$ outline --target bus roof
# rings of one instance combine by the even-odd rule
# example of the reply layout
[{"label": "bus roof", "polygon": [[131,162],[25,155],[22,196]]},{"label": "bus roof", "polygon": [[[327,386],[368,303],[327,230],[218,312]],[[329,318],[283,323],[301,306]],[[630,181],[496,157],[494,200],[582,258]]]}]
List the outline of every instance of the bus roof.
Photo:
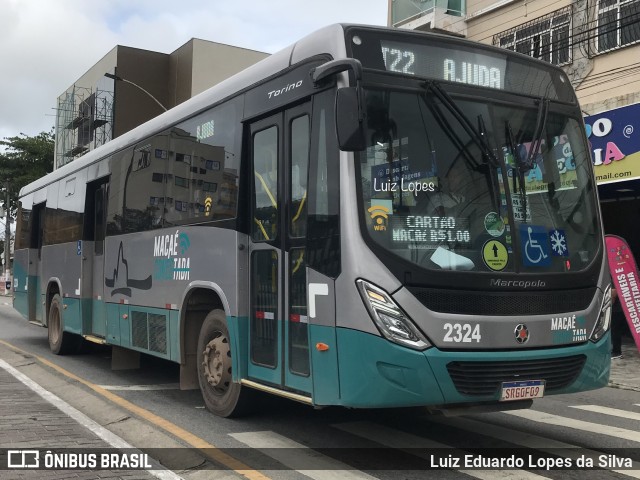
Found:
[{"label": "bus roof", "polygon": [[44,187],[88,166],[97,161],[143,139],[156,132],[161,131],[205,109],[250,87],[307,58],[321,54],[329,54],[336,58],[345,57],[345,52],[343,31],[344,25],[334,24],[317,31],[213,86],[207,90],[178,105],[124,134],[89,152],[85,155],[59,168],[22,188],[20,192],[21,197]]}]

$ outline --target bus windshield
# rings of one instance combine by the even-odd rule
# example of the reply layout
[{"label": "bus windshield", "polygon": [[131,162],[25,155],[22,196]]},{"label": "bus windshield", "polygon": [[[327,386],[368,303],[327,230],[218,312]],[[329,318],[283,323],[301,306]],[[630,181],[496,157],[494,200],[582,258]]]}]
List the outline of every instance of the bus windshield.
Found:
[{"label": "bus windshield", "polygon": [[592,174],[581,121],[566,114],[566,110],[544,101],[512,104],[494,102],[488,97],[450,96],[440,84],[422,91],[400,91],[370,88],[366,90],[367,134],[368,148],[359,154],[359,191],[365,234],[373,245],[424,269],[505,272],[552,273],[584,270],[594,259],[599,245],[597,208]]}]

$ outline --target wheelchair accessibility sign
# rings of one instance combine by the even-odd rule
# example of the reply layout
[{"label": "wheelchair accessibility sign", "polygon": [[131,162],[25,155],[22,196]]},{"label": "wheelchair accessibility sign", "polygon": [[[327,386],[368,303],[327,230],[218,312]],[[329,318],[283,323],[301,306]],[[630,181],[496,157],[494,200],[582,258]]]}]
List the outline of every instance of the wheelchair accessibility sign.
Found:
[{"label": "wheelchair accessibility sign", "polygon": [[520,237],[522,257],[524,265],[529,266],[548,266],[551,262],[551,254],[549,246],[549,235],[547,229],[541,226],[537,226],[525,224],[520,226]]}]

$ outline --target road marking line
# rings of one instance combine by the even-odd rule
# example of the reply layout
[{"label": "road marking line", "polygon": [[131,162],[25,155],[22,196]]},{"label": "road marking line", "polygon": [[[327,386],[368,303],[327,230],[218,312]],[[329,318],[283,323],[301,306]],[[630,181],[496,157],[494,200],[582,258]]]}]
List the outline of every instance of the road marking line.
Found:
[{"label": "road marking line", "polygon": [[[381,425],[366,421],[359,421],[331,425],[336,428],[391,448],[405,450],[412,455],[429,460],[428,449],[446,449],[453,455],[459,458],[464,456],[464,450],[455,448],[435,441]],[[549,477],[542,476],[528,471],[519,469],[509,470],[473,470],[460,468],[455,470],[475,478],[484,480],[505,479],[520,479],[525,480],[548,479]],[[425,449],[424,453],[418,454],[415,449]]]},{"label": "road marking line", "polygon": [[501,413],[537,422],[556,426],[565,427],[588,432],[620,438],[636,442],[640,442],[640,432],[579,420],[577,420],[561,416],[533,410],[518,410],[516,411],[506,411]]},{"label": "road marking line", "polygon": [[627,419],[636,420],[640,421],[640,413],[612,408],[604,406],[594,405],[582,405],[578,406],[570,406],[573,408],[597,413],[601,413],[607,415],[619,417]]},{"label": "road marking line", "polygon": [[[584,454],[592,457],[596,457],[604,453],[563,442],[557,440],[507,428],[489,423],[460,417],[443,419],[438,417],[433,417],[428,420],[443,425],[465,430],[478,434],[485,435],[528,448],[546,452],[552,455],[559,455],[557,449],[563,449],[562,456],[574,460],[578,459]],[[640,479],[640,463],[633,462],[634,466],[639,470],[610,470],[616,473],[624,475],[632,478]]]},{"label": "road marking line", "polygon": [[173,384],[139,385],[98,385],[98,387],[111,391],[150,391],[173,390],[179,390],[179,383],[171,383]]},{"label": "road marking line", "polygon": [[[4,360],[0,359],[0,368],[2,368],[23,384],[41,397],[77,422],[81,426],[86,428],[112,447],[119,449],[134,449],[134,447],[117,435],[100,425],[78,410],[51,392],[45,389],[25,375],[14,368]],[[150,461],[155,464],[153,470],[146,470],[152,475],[157,478],[164,480],[184,480],[180,476],[169,470],[164,469],[153,459],[149,458]]]},{"label": "road marking line", "polygon": [[41,363],[82,384],[121,407],[170,433],[194,448],[199,449],[204,456],[234,471],[250,480],[271,480],[270,478],[253,469],[224,452],[214,445],[165,419],[109,391],[74,374],[46,359],[21,349],[1,339],[1,343],[17,352],[28,355],[37,360]]},{"label": "road marking line", "polygon": [[[376,478],[360,471],[352,469],[350,466],[307,447],[288,438],[271,431],[259,431],[255,432],[231,433],[230,436],[253,449],[257,449],[282,464],[304,475],[317,480],[368,480]],[[302,462],[310,468],[295,470],[294,466],[299,466]],[[290,449],[296,449],[296,459],[292,462]],[[283,449],[280,454],[279,449]]]}]

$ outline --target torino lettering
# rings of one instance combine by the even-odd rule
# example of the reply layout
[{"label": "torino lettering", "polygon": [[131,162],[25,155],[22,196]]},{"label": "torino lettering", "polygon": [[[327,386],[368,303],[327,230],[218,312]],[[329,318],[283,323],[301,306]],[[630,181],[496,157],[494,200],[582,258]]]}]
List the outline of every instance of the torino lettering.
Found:
[{"label": "torino lettering", "polygon": [[272,97],[276,97],[284,93],[297,88],[301,86],[303,84],[303,80],[299,80],[298,82],[290,84],[280,89],[268,92],[268,98],[271,99]]}]

